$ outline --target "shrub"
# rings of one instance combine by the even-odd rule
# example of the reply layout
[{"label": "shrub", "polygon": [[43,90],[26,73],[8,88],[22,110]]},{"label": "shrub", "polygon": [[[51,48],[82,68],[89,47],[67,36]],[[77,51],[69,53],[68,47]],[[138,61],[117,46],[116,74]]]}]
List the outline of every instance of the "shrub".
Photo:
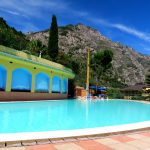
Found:
[{"label": "shrub", "polygon": [[123,99],[124,98],[124,94],[120,92],[120,89],[116,88],[112,88],[108,89],[108,94],[107,92],[108,98],[113,99]]}]

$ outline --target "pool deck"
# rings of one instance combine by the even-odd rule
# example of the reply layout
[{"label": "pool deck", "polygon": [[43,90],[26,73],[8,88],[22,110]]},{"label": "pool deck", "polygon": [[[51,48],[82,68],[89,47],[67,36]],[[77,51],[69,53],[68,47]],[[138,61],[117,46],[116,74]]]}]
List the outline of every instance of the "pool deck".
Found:
[{"label": "pool deck", "polygon": [[62,138],[55,140],[42,140],[32,141],[17,143],[12,142],[8,142],[5,149],[3,143],[0,143],[0,147],[2,147],[4,148],[0,148],[0,150],[150,150],[150,130],[146,130],[148,131],[143,131],[131,133],[123,134],[113,135],[102,137],[88,137],[76,138],[60,139]]}]

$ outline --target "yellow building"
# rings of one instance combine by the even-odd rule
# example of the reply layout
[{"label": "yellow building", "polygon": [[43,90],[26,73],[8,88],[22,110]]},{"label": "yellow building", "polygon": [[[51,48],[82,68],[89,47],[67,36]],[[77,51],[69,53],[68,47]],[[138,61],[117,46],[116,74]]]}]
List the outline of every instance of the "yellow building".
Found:
[{"label": "yellow building", "polygon": [[[71,70],[67,68],[62,65],[31,55],[29,55],[23,52],[8,48],[9,47],[0,46],[0,95],[0,100],[9,100],[8,96],[6,99],[6,94],[9,95],[9,96],[16,95],[16,93],[20,95],[26,92],[26,94],[31,98],[25,98],[28,100],[39,98],[39,97],[45,99],[51,99],[55,98],[57,99],[61,98],[65,98],[67,97],[68,89],[68,79],[72,79],[75,75],[74,74]],[[21,99],[21,97],[17,98],[14,96],[17,100]],[[36,97],[38,96],[36,95],[44,95],[42,96]],[[39,94],[41,93],[46,93],[44,94]]]}]

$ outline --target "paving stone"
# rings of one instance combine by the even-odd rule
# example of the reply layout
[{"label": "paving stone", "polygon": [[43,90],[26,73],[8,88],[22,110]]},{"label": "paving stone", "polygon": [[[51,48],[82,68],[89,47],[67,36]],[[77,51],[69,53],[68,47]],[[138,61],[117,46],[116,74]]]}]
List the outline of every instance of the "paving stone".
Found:
[{"label": "paving stone", "polygon": [[64,142],[74,142],[78,140],[75,138],[64,138]]},{"label": "paving stone", "polygon": [[111,148],[106,145],[104,145],[93,140],[90,140],[86,141],[82,141],[76,142],[74,143],[85,149],[86,150],[112,150],[112,148]]},{"label": "paving stone", "polygon": [[136,139],[140,139],[145,138],[145,136],[141,134],[130,134],[126,136]]},{"label": "paving stone", "polygon": [[113,150],[113,149],[107,146],[103,145],[99,145],[101,144],[97,145],[89,146],[90,147],[85,150]]},{"label": "paving stone", "polygon": [[5,146],[5,142],[0,142],[0,148],[6,147]]},{"label": "paving stone", "polygon": [[10,148],[0,148],[0,150],[26,150],[26,148],[24,147],[14,147]]},{"label": "paving stone", "polygon": [[150,137],[150,132],[145,132],[143,133],[140,134],[146,136]]},{"label": "paving stone", "polygon": [[110,147],[114,150],[140,150],[134,146],[126,144],[127,143],[120,143],[118,144],[112,144],[107,146]]},{"label": "paving stone", "polygon": [[101,138],[97,136],[91,136],[87,137],[88,139],[89,140],[93,140]]},{"label": "paving stone", "polygon": [[58,139],[49,139],[51,143],[61,143],[65,141],[61,138],[56,138]]},{"label": "paving stone", "polygon": [[50,144],[51,143],[49,139],[39,139],[35,141],[38,142],[36,143],[40,145],[41,144]]},{"label": "paving stone", "polygon": [[77,137],[76,139],[80,141],[89,140],[88,137]]},{"label": "paving stone", "polygon": [[102,139],[96,139],[95,141],[99,143],[107,145],[112,144],[116,144],[121,142],[115,140],[111,138],[104,138]]},{"label": "paving stone", "polygon": [[27,145],[26,150],[56,150],[52,144],[45,144],[47,145],[42,145],[28,146]]},{"label": "paving stone", "polygon": [[21,145],[21,141],[9,141],[11,142],[6,142],[6,147],[20,147]]},{"label": "paving stone", "polygon": [[139,140],[141,140],[141,141],[150,143],[150,137],[145,137]]},{"label": "paving stone", "polygon": [[124,135],[120,135],[118,136],[114,136],[111,138],[120,142],[127,142],[136,140],[132,138]]},{"label": "paving stone", "polygon": [[36,141],[34,140],[28,140],[26,141],[22,141],[22,145],[25,146],[36,145]]},{"label": "paving stone", "polygon": [[150,148],[150,143],[141,141],[139,140],[134,140],[136,141],[127,142],[128,145],[131,145],[137,148],[145,150],[145,149]]},{"label": "paving stone", "polygon": [[86,150],[77,145],[73,143],[65,143],[67,144],[63,143],[65,144],[54,145],[54,147],[58,150]]}]

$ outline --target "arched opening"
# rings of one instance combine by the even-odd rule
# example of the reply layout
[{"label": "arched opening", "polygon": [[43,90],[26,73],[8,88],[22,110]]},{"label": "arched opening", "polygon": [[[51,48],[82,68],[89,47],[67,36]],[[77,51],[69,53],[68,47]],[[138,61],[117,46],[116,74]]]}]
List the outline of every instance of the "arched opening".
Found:
[{"label": "arched opening", "polygon": [[5,91],[6,87],[6,79],[7,73],[6,69],[2,66],[0,64],[0,91]]},{"label": "arched opening", "polygon": [[48,75],[44,73],[40,73],[36,75],[35,84],[35,92],[49,92],[49,84],[50,80]]},{"label": "arched opening", "polygon": [[30,92],[31,90],[32,77],[31,73],[27,70],[22,68],[21,68],[14,70],[12,73],[12,80],[11,91],[17,91]]},{"label": "arched opening", "polygon": [[61,80],[59,76],[54,76],[52,80],[52,93],[61,93]]},{"label": "arched opening", "polygon": [[63,92],[65,95],[68,91],[68,79],[66,78],[64,79],[63,80]]}]

